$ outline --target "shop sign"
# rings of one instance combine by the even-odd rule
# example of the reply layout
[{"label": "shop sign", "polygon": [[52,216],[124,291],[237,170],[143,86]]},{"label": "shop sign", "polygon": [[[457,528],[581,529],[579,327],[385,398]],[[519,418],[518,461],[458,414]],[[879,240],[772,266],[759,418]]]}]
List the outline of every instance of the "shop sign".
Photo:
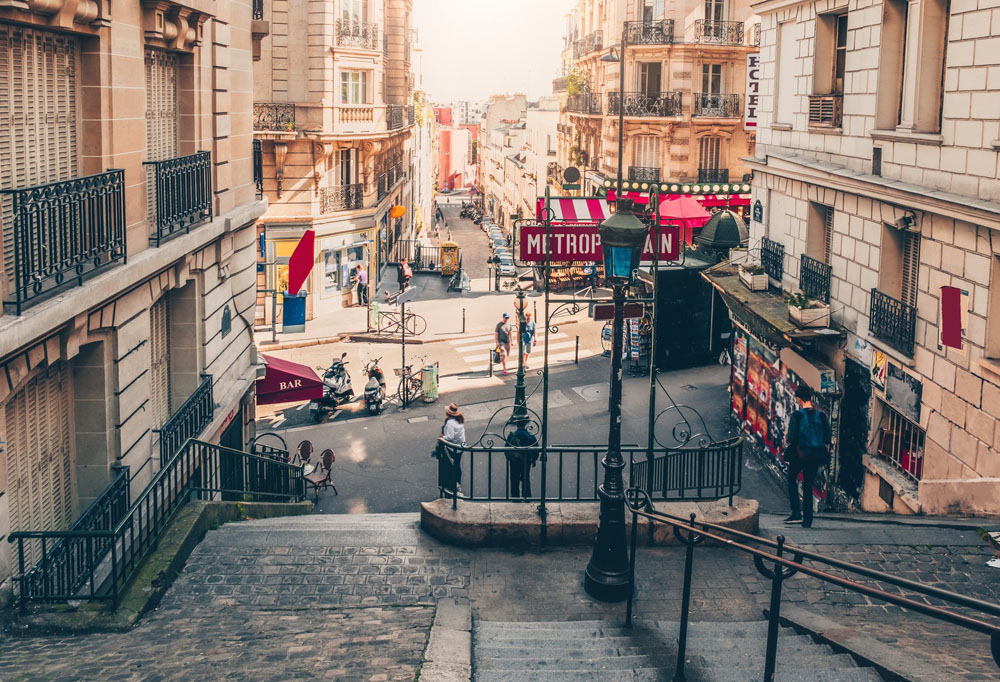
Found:
[{"label": "shop sign", "polygon": [[762,203],[759,199],[754,202],[752,212],[752,219],[756,222],[763,224],[764,220],[763,217],[763,207]]},{"label": "shop sign", "polygon": [[[588,262],[603,261],[600,237],[597,225],[561,225],[551,227],[550,240],[551,254],[549,259],[553,262]],[[538,225],[520,226],[519,245],[519,257],[522,262],[544,262],[546,258],[545,239],[545,227]],[[679,227],[674,224],[659,227],[659,260],[672,261],[679,259]],[[642,255],[642,262],[652,262],[654,230],[650,229]]]},{"label": "shop sign", "polygon": [[920,412],[922,393],[922,384],[920,380],[904,372],[902,368],[889,363],[886,381],[886,399],[888,403],[904,416],[916,423],[920,423]]},{"label": "shop sign", "polygon": [[757,130],[758,111],[760,96],[760,53],[747,54],[747,76],[746,80],[744,126],[745,130]]}]

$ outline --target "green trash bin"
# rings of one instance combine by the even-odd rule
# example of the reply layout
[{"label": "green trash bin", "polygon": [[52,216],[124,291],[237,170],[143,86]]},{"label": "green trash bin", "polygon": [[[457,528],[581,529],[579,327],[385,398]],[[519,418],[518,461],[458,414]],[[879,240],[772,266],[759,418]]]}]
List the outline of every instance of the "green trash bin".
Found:
[{"label": "green trash bin", "polygon": [[422,369],[422,378],[423,398],[424,402],[433,402],[437,400],[439,396],[438,391],[438,376],[439,368],[437,364],[425,365]]}]

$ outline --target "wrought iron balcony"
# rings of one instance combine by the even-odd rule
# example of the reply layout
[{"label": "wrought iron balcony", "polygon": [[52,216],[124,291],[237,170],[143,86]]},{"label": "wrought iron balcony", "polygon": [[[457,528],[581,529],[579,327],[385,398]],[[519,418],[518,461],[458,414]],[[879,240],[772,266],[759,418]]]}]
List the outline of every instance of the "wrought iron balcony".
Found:
[{"label": "wrought iron balcony", "polygon": [[16,314],[20,315],[24,308],[65,286],[82,285],[85,279],[110,266],[126,260],[124,170],[111,170],[104,173],[38,186],[0,191],[10,203],[12,222],[3,226],[2,241],[5,249],[10,249],[9,261],[14,269],[7,275],[11,283],[11,299],[3,302],[14,306]]},{"label": "wrought iron balcony", "polygon": [[742,114],[740,106],[740,94],[694,93],[694,116],[725,118],[739,118]]},{"label": "wrought iron balcony", "polygon": [[408,105],[407,108],[407,125],[413,125],[416,119],[415,114],[416,112],[415,105]]},{"label": "wrought iron balcony", "polygon": [[572,56],[574,59],[578,59],[586,54],[586,44],[584,39],[573,41],[572,48]]},{"label": "wrought iron balcony", "polygon": [[173,159],[143,163],[148,169],[148,182],[155,183],[155,196],[154,228],[149,240],[156,246],[182,231],[186,232],[212,218],[211,154],[207,151],[201,151],[194,154]]},{"label": "wrought iron balcony", "polygon": [[263,20],[263,0],[253,0],[252,5],[252,19],[257,20]]},{"label": "wrought iron balcony", "polygon": [[744,22],[696,20],[694,42],[706,44],[739,45],[744,45]]},{"label": "wrought iron balcony", "polygon": [[349,184],[332,187],[325,187],[320,189],[320,210],[322,214],[327,214],[345,210],[355,210],[363,208],[363,200],[364,188],[363,184]]},{"label": "wrought iron balcony", "polygon": [[295,105],[288,103],[267,103],[255,102],[253,106],[254,130],[261,131],[295,131]]},{"label": "wrought iron balcony", "polygon": [[552,80],[552,87],[553,93],[565,92],[567,84],[567,76],[563,76]]},{"label": "wrought iron balcony", "polygon": [[404,111],[403,105],[388,104],[386,108],[387,130],[393,130],[398,129],[403,127]]},{"label": "wrought iron balcony", "polygon": [[601,98],[599,94],[593,93],[583,93],[585,94],[572,95],[567,98],[567,103],[566,108],[568,112],[589,115],[598,115],[602,114]]},{"label": "wrought iron balcony", "polygon": [[262,144],[261,140],[253,140],[252,146],[253,152],[253,173],[256,191],[256,196],[259,200],[263,198],[263,159]]},{"label": "wrought iron balcony", "polygon": [[630,166],[627,178],[631,181],[651,183],[658,183],[660,180],[660,168]]},{"label": "wrought iron balcony", "polygon": [[803,254],[800,261],[800,277],[799,286],[803,293],[812,298],[829,303],[832,266]]},{"label": "wrought iron balcony", "polygon": [[809,95],[809,112],[808,122],[810,126],[821,127],[840,128],[842,123],[842,114],[843,94],[832,94],[828,95]]},{"label": "wrought iron balcony", "polygon": [[[677,116],[681,114],[681,93],[677,90],[657,93],[641,92],[624,92],[624,116],[657,117]],[[608,115],[619,115],[619,92],[608,92]]]},{"label": "wrought iron balcony", "polygon": [[913,356],[914,346],[916,311],[914,307],[885,294],[877,289],[871,289],[871,301],[869,330],[872,335],[886,342],[895,349],[908,356]]},{"label": "wrought iron balcony", "polygon": [[378,201],[384,199],[404,176],[402,162],[397,160],[396,162],[386,167],[378,176]]},{"label": "wrought iron balcony", "polygon": [[625,22],[625,28],[626,38],[629,45],[660,45],[674,43],[674,22],[670,18],[659,21],[631,21]]},{"label": "wrought iron balcony", "polygon": [[407,64],[411,63],[411,57],[412,45],[410,41],[406,40],[404,43],[404,62]]},{"label": "wrought iron balcony", "polygon": [[355,47],[373,50],[378,50],[378,25],[374,23],[366,23],[358,21],[345,21],[339,18],[336,22],[336,29],[337,45],[345,47]]},{"label": "wrought iron balcony", "polygon": [[212,376],[204,374],[200,385],[170,417],[159,431],[160,441],[159,445],[161,466],[166,464],[178,452],[189,438],[197,438],[201,433],[213,420],[215,407]]},{"label": "wrought iron balcony", "polygon": [[761,43],[761,23],[756,23],[752,29],[752,33],[750,39],[750,46],[755,47],[760,47]]},{"label": "wrought iron balcony", "polygon": [[771,240],[767,237],[763,237],[761,243],[761,263],[769,277],[781,282],[783,275],[784,244]]},{"label": "wrought iron balcony", "polygon": [[383,33],[383,54],[384,58],[388,58],[389,54],[389,38],[387,33]]},{"label": "wrought iron balcony", "polygon": [[698,173],[698,182],[703,183],[729,183],[729,168],[699,168]]},{"label": "wrought iron balcony", "polygon": [[603,45],[603,31],[597,30],[588,35],[585,39],[585,46],[586,54],[600,50]]}]

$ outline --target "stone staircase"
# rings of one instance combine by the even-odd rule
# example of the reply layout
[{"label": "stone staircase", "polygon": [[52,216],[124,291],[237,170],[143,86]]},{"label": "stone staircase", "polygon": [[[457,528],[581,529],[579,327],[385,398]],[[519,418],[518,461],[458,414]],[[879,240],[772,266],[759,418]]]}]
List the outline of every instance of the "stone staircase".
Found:
[{"label": "stone staircase", "polygon": [[[535,622],[493,622],[479,620],[474,627],[473,640],[474,682],[649,682],[673,679],[676,663],[678,623],[662,621],[637,621],[630,631],[611,621]],[[689,624],[687,650],[686,677],[688,682],[756,682],[763,679],[767,622],[756,621],[720,623],[697,622]],[[882,682],[882,677],[872,668],[859,667],[849,655],[834,653],[831,648],[785,627],[779,633],[776,682]]]}]

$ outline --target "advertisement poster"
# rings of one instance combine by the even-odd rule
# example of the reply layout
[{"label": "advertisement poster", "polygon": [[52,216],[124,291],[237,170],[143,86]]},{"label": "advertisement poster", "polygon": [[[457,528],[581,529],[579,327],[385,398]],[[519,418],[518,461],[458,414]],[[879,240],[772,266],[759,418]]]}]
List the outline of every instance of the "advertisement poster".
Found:
[{"label": "advertisement poster", "polygon": [[875,349],[873,353],[872,378],[872,383],[879,388],[884,389],[886,385],[887,363],[887,357],[882,351]]}]

